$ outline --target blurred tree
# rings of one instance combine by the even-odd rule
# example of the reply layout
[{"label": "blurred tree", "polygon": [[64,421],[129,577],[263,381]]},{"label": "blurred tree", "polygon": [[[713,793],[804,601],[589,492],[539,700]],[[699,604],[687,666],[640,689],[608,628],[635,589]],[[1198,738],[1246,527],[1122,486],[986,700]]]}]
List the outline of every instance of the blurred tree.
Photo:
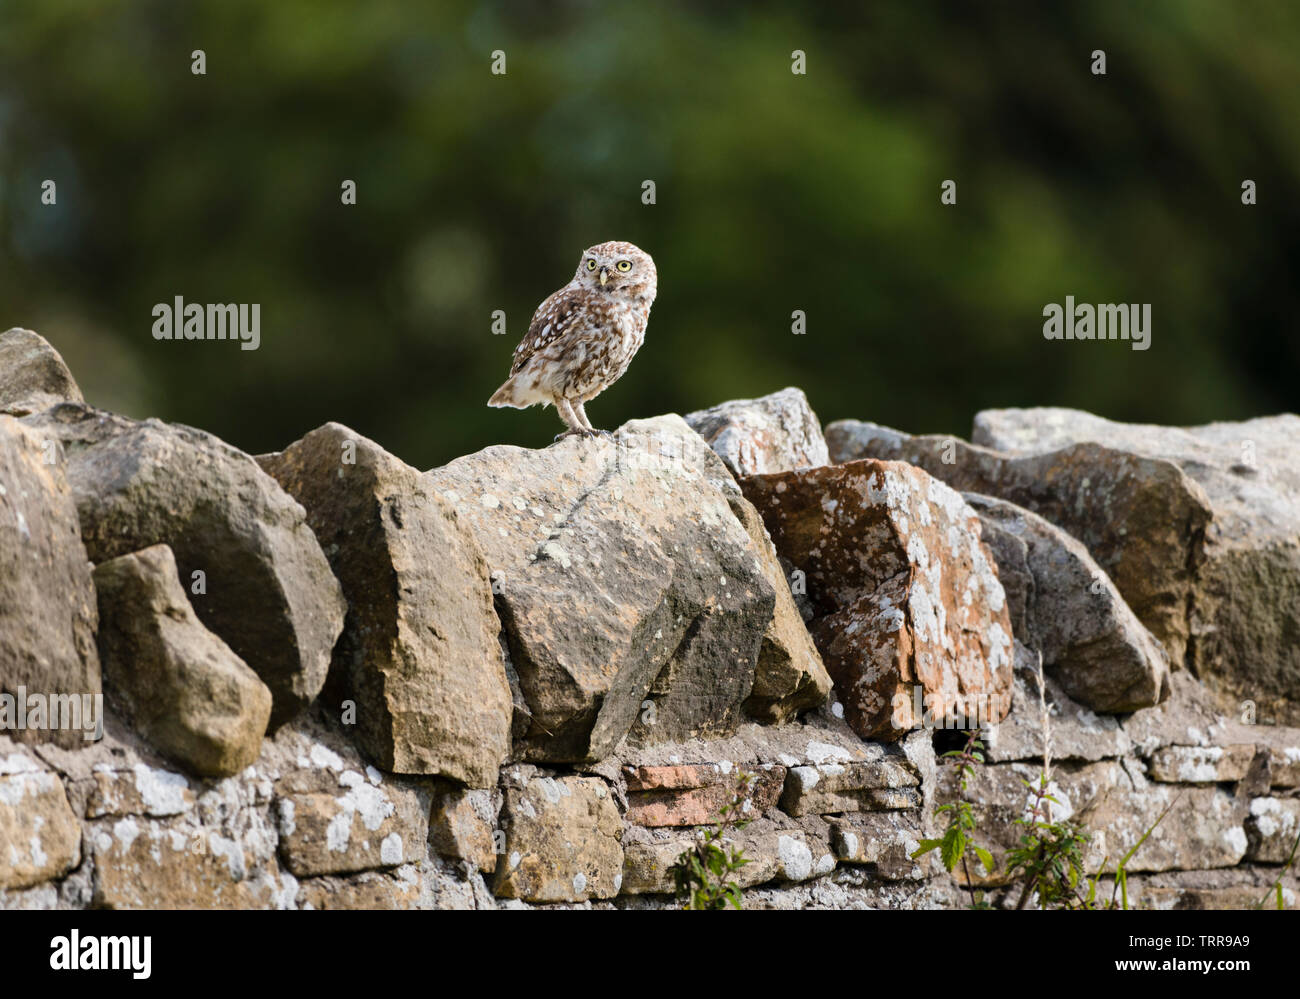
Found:
[{"label": "blurred tree", "polygon": [[[1060,5],[830,4],[544,4],[208,0],[182,5],[162,0],[6,0],[0,7],[0,321],[40,330],[64,352],[92,404],[202,426],[250,452],[278,449],[327,419],[345,422],[421,468],[500,440],[541,446],[560,428],[555,416],[485,408],[537,303],[570,277],[583,247],[608,238],[631,239],[656,256],[661,283],[645,346],[626,377],[589,408],[599,426],[800,384],[824,420],[853,415],[913,430],[965,432],[978,407],[1069,404],[1116,418],[1178,423],[1237,418],[1296,407],[1300,140],[1300,7],[1285,3],[1188,0]],[[1042,308],[1070,294],[1080,301],[1152,303],[1153,348],[1042,339]],[[180,294],[189,302],[260,302],[262,346],[153,340],[151,308]],[[1259,205],[1241,205],[1243,179],[1258,183]],[[1093,49],[1107,51],[1107,76],[1090,73]],[[57,204],[40,203],[42,180],[57,181]],[[957,205],[940,204],[940,184],[956,181]],[[491,335],[491,314],[506,312],[508,336]],[[807,335],[791,334],[793,310],[807,312]],[[357,204],[342,204],[342,181],[356,181]],[[507,73],[491,74],[493,50],[507,53]],[[793,50],[806,52],[807,74],[791,73]],[[644,180],[656,182],[656,204],[641,203]],[[206,74],[191,73],[193,50],[205,52]]]}]

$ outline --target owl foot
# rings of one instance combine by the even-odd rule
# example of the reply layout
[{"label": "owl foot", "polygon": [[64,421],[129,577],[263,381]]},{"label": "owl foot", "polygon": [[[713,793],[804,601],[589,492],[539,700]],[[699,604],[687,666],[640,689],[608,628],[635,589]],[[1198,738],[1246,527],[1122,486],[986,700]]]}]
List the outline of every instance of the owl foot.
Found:
[{"label": "owl foot", "polygon": [[603,431],[588,430],[584,428],[571,428],[553,437],[555,442],[559,442],[567,438],[571,437],[594,438]]}]

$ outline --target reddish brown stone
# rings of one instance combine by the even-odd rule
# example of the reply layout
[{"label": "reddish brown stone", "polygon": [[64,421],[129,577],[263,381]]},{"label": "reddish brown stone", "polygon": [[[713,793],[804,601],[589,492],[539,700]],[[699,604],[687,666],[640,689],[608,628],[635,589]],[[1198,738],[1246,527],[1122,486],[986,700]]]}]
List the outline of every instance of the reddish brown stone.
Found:
[{"label": "reddish brown stone", "polygon": [[916,467],[902,463],[865,460],[833,466],[742,478],[742,488],[763,517],[779,553],[804,574],[808,597],[817,615],[810,627],[851,727],[865,738],[895,739],[925,720],[916,716],[916,705],[937,724],[993,723],[1007,715],[1011,693],[1011,627],[1005,596],[975,514],[956,492]]},{"label": "reddish brown stone", "polygon": [[628,806],[625,818],[629,823],[650,827],[703,825],[718,821],[720,810],[731,801],[737,786],[739,770],[755,774],[750,787],[750,794],[742,805],[743,818],[756,818],[775,806],[785,782],[786,768],[773,765],[752,767],[732,766],[723,771],[717,763],[676,766],[650,766],[630,768],[627,776]]}]

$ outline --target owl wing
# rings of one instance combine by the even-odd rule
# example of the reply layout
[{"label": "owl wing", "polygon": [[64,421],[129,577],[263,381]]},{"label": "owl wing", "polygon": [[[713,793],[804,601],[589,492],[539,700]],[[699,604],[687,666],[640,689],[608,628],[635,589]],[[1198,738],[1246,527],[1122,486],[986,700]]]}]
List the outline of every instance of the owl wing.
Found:
[{"label": "owl wing", "polygon": [[515,349],[511,370],[512,375],[518,372],[537,351],[556,341],[581,323],[587,312],[587,294],[583,289],[571,285],[560,289],[543,301],[534,314],[527,334]]}]

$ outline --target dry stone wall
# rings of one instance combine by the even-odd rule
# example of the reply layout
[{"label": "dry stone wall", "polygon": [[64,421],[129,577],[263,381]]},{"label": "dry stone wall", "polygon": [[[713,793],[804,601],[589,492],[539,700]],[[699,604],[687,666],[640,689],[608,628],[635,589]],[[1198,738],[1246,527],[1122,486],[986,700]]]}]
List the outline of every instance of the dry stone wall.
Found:
[{"label": "dry stone wall", "polygon": [[[1300,683],[1295,671],[1296,417],[1181,431],[1108,424],[1086,414],[997,411],[977,417],[975,445],[845,421],[823,430],[799,390],[630,423],[607,440],[569,440],[540,451],[496,446],[423,473],[338,423],[255,460],[200,430],[112,415],[87,406],[57,351],[36,333],[0,334],[0,900],[9,908],[664,908],[674,906],[672,867],[749,776],[741,826],[724,835],[752,861],[737,872],[747,908],[903,908],[964,906],[968,886],[916,847],[935,832],[934,809],[960,793],[944,753],[974,704],[989,749],[968,790],[985,841],[1000,861],[1014,843],[1044,751],[1043,701],[1050,712],[1053,809],[1090,829],[1089,862],[1120,856],[1169,808],[1129,866],[1130,901],[1153,908],[1254,906],[1280,877],[1285,905],[1296,908],[1300,884],[1286,865],[1300,828]],[[997,905],[1016,905],[1020,891],[999,868],[970,875]],[[1241,469],[1228,461],[1237,434],[1258,441]]]}]

